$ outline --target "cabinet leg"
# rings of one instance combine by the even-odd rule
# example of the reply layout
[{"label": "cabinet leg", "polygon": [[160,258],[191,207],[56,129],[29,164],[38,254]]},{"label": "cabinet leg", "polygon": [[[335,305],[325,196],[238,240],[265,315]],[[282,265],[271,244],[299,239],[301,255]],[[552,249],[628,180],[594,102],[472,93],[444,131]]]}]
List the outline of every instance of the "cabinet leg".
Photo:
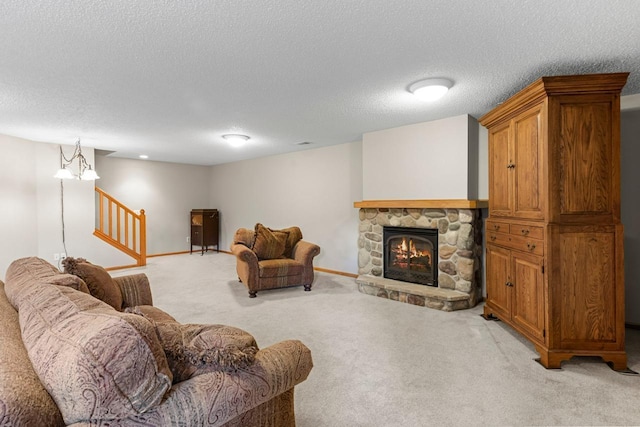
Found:
[{"label": "cabinet leg", "polygon": [[256,298],[257,294],[257,291],[249,291],[249,297],[252,298]]},{"label": "cabinet leg", "polygon": [[479,315],[485,319],[485,320],[490,321],[499,321],[500,319],[492,314],[493,313],[486,314],[484,313]]},{"label": "cabinet leg", "polygon": [[311,291],[311,285],[304,285],[304,290],[307,291]]},{"label": "cabinet leg", "polygon": [[479,315],[482,317],[486,320],[496,321],[500,320],[499,318],[494,315],[490,308],[485,305],[483,308],[483,314]]},{"label": "cabinet leg", "polygon": [[544,347],[538,345],[534,345],[536,350],[540,354],[540,359],[534,359],[547,369],[560,369],[562,361],[568,360],[576,354],[567,353],[567,352],[550,351]]},{"label": "cabinet leg", "polygon": [[548,351],[543,348],[536,346],[536,351],[540,354],[540,358],[536,360],[543,366],[548,369],[561,369],[561,362],[570,360],[573,356],[592,356],[599,357],[615,371],[622,373],[636,373],[628,369],[627,364],[627,356],[625,352],[600,352],[578,351],[574,352],[568,351],[561,352],[557,351]]}]

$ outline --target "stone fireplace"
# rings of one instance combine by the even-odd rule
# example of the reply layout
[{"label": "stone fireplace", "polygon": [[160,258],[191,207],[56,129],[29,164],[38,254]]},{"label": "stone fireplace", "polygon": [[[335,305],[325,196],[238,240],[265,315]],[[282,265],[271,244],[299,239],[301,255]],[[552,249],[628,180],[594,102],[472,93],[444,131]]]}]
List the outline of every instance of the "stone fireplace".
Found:
[{"label": "stone fireplace", "polygon": [[[360,292],[407,303],[448,311],[470,308],[476,305],[481,296],[482,236],[481,209],[487,202],[459,201],[424,201],[423,205],[432,206],[438,202],[442,205],[465,206],[463,207],[411,207],[403,208],[371,207],[385,202],[356,202],[354,207],[359,207],[358,271],[359,275],[356,281]],[[428,242],[434,242],[431,254],[432,278],[430,286],[410,282],[402,277],[388,278],[388,270],[394,268],[385,257],[385,243],[396,245],[395,252],[402,259],[413,250],[415,256],[411,262],[421,260],[414,270],[426,270]],[[415,248],[411,248],[406,236],[403,249],[402,237],[385,237],[386,228],[400,232],[414,230],[432,230],[433,240],[420,236],[412,242]]]}]

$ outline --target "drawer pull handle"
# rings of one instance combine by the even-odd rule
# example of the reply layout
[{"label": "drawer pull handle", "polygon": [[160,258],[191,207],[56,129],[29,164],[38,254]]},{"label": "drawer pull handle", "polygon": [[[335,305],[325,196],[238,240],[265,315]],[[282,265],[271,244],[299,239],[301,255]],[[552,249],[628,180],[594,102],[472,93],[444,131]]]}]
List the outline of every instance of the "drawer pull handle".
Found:
[{"label": "drawer pull handle", "polygon": [[494,224],[494,226],[493,226],[495,231],[498,231],[500,229],[500,225]]},{"label": "drawer pull handle", "polygon": [[527,236],[530,232],[530,230],[528,229],[521,229],[521,233],[523,236]]},{"label": "drawer pull handle", "polygon": [[490,237],[491,241],[495,241],[496,240],[496,236],[495,235],[491,235]]},{"label": "drawer pull handle", "polygon": [[513,283],[509,281],[504,284],[508,287],[513,287]]},{"label": "drawer pull handle", "polygon": [[511,163],[510,162],[507,166],[508,169],[513,169],[515,168],[515,164]]},{"label": "drawer pull handle", "polygon": [[527,243],[527,248],[531,251],[535,250],[536,246],[536,245],[531,243]]}]

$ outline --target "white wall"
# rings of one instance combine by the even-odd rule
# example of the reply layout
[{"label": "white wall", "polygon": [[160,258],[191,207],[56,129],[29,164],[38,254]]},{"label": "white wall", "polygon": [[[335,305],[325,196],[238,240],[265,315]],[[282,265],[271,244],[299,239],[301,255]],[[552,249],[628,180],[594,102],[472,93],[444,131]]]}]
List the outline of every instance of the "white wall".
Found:
[{"label": "white wall", "polygon": [[478,138],[478,199],[488,200],[489,197],[488,190],[488,131],[483,125],[478,124],[479,133]]},{"label": "white wall", "polygon": [[[478,153],[478,129],[476,120],[466,114],[449,118],[367,133],[363,134],[363,200],[459,199],[476,199],[478,194],[477,177]],[[470,142],[470,137],[476,139]]]},{"label": "white wall", "polygon": [[[52,178],[59,166],[59,146],[55,144],[41,143],[8,136],[0,136],[0,149],[3,154],[0,158],[0,195],[2,201],[0,209],[0,238],[2,242],[0,249],[0,276],[3,277],[7,267],[15,259],[28,256],[38,256],[59,267],[54,258],[55,253],[66,252],[69,256],[84,257],[93,262],[107,266],[132,264],[132,260],[93,236],[95,203],[94,186],[90,181],[64,180],[64,225],[66,246],[62,243],[62,202],[60,180]],[[89,162],[93,163],[93,149],[83,147],[83,153]],[[74,146],[63,146],[64,153],[69,157],[73,152]]]},{"label": "white wall", "polygon": [[99,187],[133,210],[144,209],[147,223],[147,254],[150,255],[184,251],[189,250],[190,246],[186,239],[190,234],[190,210],[200,208],[210,208],[209,199],[209,183],[210,167],[171,163],[96,156],[96,169],[102,178],[96,183]]},{"label": "white wall", "polygon": [[640,262],[640,203],[640,191],[638,191],[638,182],[640,182],[640,171],[637,162],[640,157],[640,110],[623,111],[621,117],[621,219],[624,226],[625,278],[626,322],[640,326]]},{"label": "white wall", "polygon": [[38,248],[38,232],[36,162],[32,160],[36,155],[36,143],[29,141],[0,135],[0,150],[2,154],[0,159],[0,279],[4,278],[4,274],[9,264],[15,259],[37,254]]},{"label": "white wall", "polygon": [[221,217],[221,246],[227,251],[237,228],[253,228],[258,221],[271,228],[281,228],[296,225],[301,228],[305,239],[321,246],[321,254],[315,258],[314,266],[332,270],[357,274],[358,209],[353,207],[353,203],[362,199],[362,144],[357,142],[220,165],[212,167],[210,181],[211,207],[219,209]]}]

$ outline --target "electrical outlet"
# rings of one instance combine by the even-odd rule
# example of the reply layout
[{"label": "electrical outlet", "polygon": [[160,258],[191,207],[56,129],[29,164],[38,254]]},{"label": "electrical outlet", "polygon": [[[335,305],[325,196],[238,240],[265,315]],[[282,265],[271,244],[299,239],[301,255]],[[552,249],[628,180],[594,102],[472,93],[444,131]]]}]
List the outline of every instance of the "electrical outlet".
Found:
[{"label": "electrical outlet", "polygon": [[57,261],[60,259],[60,255],[58,253],[54,253],[53,258],[56,262]]},{"label": "electrical outlet", "polygon": [[186,237],[186,242],[189,243],[190,241],[190,237]]}]

